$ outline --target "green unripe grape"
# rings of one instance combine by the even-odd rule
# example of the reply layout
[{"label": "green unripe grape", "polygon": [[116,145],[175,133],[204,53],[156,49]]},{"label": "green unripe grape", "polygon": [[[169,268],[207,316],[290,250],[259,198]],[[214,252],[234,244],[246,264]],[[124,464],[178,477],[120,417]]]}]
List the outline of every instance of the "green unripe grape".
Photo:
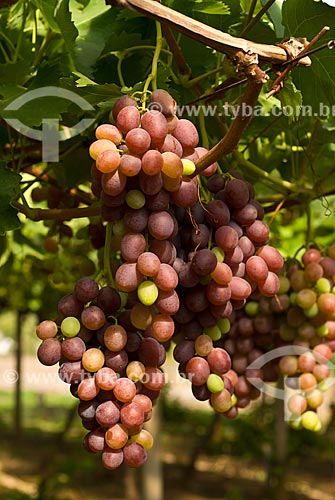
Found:
[{"label": "green unripe grape", "polygon": [[222,334],[220,328],[216,325],[212,327],[207,327],[204,329],[204,333],[208,335],[213,341],[216,341],[220,339]]},{"label": "green unripe grape", "polygon": [[217,393],[221,392],[224,388],[224,383],[222,379],[219,375],[212,373],[208,376],[206,383],[209,390],[213,393]]},{"label": "green unripe grape", "polygon": [[245,311],[248,316],[257,316],[257,315],[259,312],[259,303],[255,301],[249,301],[251,302],[247,302],[245,306]]},{"label": "green unripe grape", "polygon": [[150,450],[152,447],[154,443],[154,441],[153,437],[150,432],[144,429],[140,429],[142,430],[138,433],[131,436],[131,440],[138,443],[143,446],[146,450]]},{"label": "green unripe grape", "polygon": [[230,322],[228,318],[222,318],[217,321],[217,326],[218,326],[220,330],[222,335],[229,333],[230,329]]},{"label": "green unripe grape", "polygon": [[320,293],[327,293],[331,292],[331,286],[330,282],[327,278],[323,277],[322,277],[318,279],[315,285],[315,289]]},{"label": "green unripe grape", "polygon": [[316,302],[317,298],[317,297],[316,293],[312,290],[306,288],[301,290],[297,293],[296,302],[298,306],[304,309],[311,309]]},{"label": "green unripe grape", "polygon": [[278,292],[279,295],[284,294],[285,294],[289,291],[291,284],[290,286],[290,281],[287,277],[283,276],[279,276],[279,282],[280,284]]},{"label": "green unripe grape", "polygon": [[334,285],[331,290],[331,293],[335,294],[335,285]]},{"label": "green unripe grape", "polygon": [[121,304],[120,308],[124,308],[126,305],[128,298],[128,293],[124,292],[120,292],[120,291],[118,292],[121,299]]},{"label": "green unripe grape", "polygon": [[322,424],[320,420],[319,420],[318,424],[316,426],[315,425],[314,432],[319,432],[322,428]]},{"label": "green unripe grape", "polygon": [[237,396],[233,393],[231,396],[231,406],[235,406],[237,404],[238,400],[237,401]]},{"label": "green unripe grape", "polygon": [[308,430],[316,432],[320,430],[321,428],[321,423],[318,416],[314,411],[309,410],[304,413],[303,413],[301,417],[301,421],[302,427],[303,427]]},{"label": "green unripe grape", "polygon": [[291,292],[289,296],[291,304],[294,305],[296,305],[296,302],[297,292]]},{"label": "green unripe grape", "polygon": [[319,309],[317,303],[314,303],[312,306],[303,310],[304,313],[307,318],[313,318],[318,315]]},{"label": "green unripe grape", "polygon": [[184,158],[182,159],[181,159],[183,166],[182,176],[188,176],[194,173],[196,168],[194,162],[188,159]]},{"label": "green unripe grape", "polygon": [[296,330],[285,323],[282,323],[279,328],[279,332],[281,339],[285,341],[289,341],[293,340],[296,336]]},{"label": "green unripe grape", "polygon": [[127,192],[125,199],[126,202],[129,207],[134,209],[138,209],[142,208],[145,204],[146,201],[145,196],[141,191],[134,189]]},{"label": "green unripe grape", "polygon": [[205,286],[206,285],[211,281],[211,276],[209,275],[205,276],[201,276],[199,279],[199,283]]},{"label": "green unripe grape", "polygon": [[326,325],[327,324],[324,324],[316,328],[316,332],[319,337],[326,337],[328,335],[329,331]]},{"label": "green unripe grape", "polygon": [[300,430],[302,427],[301,418],[300,416],[296,418],[292,418],[289,423],[291,427],[292,428],[296,430]]},{"label": "green unripe grape", "polygon": [[69,316],[64,319],[61,324],[61,331],[64,336],[69,338],[74,337],[79,333],[81,326],[79,320],[75,317]]},{"label": "green unripe grape", "polygon": [[137,293],[138,297],[142,304],[146,306],[150,306],[154,304],[158,296],[158,289],[155,283],[149,280],[145,281],[144,281],[138,286]]},{"label": "green unripe grape", "polygon": [[319,382],[317,387],[321,392],[325,392],[329,389],[330,385],[329,384],[329,380],[326,379]]},{"label": "green unripe grape", "polygon": [[223,390],[217,393],[212,393],[210,399],[211,404],[215,411],[220,412],[225,412],[229,410],[231,408],[232,404],[232,399],[230,393],[225,389],[221,389]]},{"label": "green unripe grape", "polygon": [[211,249],[212,251],[215,255],[217,259],[217,262],[222,263],[224,260],[225,256],[225,252],[219,247],[216,246]]},{"label": "green unripe grape", "polygon": [[129,231],[123,219],[121,220],[115,221],[113,224],[113,233],[115,236],[119,236],[122,237],[129,232]]},{"label": "green unripe grape", "polygon": [[194,345],[195,351],[199,356],[204,357],[205,357],[212,351],[213,347],[213,342],[210,336],[205,333],[203,333],[196,338]]}]

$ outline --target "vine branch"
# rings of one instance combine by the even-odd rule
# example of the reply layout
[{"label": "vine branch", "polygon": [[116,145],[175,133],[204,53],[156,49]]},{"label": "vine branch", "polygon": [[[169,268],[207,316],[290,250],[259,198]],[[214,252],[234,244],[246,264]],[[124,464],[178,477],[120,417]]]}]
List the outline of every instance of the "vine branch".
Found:
[{"label": "vine branch", "polygon": [[34,221],[53,220],[57,220],[61,221],[70,220],[75,218],[79,218],[96,216],[100,215],[101,209],[100,205],[93,205],[89,207],[64,209],[51,209],[31,208],[25,205],[18,202],[13,202],[11,205],[28,218]]},{"label": "vine branch", "polygon": [[[274,64],[281,65],[289,59],[287,52],[284,48],[276,45],[255,43],[242,38],[235,37],[200,22],[163,5],[156,1],[152,0],[106,0],[107,5],[121,6],[141,13],[173,28],[189,37],[198,41],[218,51],[226,54],[230,57],[234,57],[237,51],[242,51],[246,54],[256,54],[261,62],[269,62]],[[310,66],[310,58],[305,58],[300,61],[301,65]]]},{"label": "vine branch", "polygon": [[321,30],[311,41],[306,43],[303,49],[299,52],[298,57],[295,57],[292,61],[288,63],[283,71],[279,75],[272,85],[272,90],[265,96],[268,98],[274,95],[280,91],[282,87],[284,80],[288,74],[299,62],[304,55],[308,53],[311,48],[330,30],[330,27],[324,26]]},{"label": "vine branch", "polygon": [[259,73],[260,69],[255,65],[251,65],[249,68],[249,76],[246,88],[239,106],[237,115],[231,124],[227,132],[221,140],[205,155],[196,162],[196,169],[193,176],[197,175],[210,165],[218,160],[222,157],[230,153],[236,148],[243,133],[252,118],[254,106],[255,106],[262,88],[262,84],[266,81],[265,76],[263,72]]}]

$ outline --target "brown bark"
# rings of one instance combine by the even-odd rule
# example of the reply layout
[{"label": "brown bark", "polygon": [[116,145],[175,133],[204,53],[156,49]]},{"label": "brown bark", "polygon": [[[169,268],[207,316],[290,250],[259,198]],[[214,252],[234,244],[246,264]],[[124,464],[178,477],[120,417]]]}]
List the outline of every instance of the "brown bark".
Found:
[{"label": "brown bark", "polygon": [[[268,62],[279,65],[287,61],[288,57],[286,50],[282,47],[276,45],[255,43],[242,38],[234,37],[209,26],[167,7],[153,0],[106,0],[106,4],[121,6],[135,10],[145,15],[163,23],[192,38],[210,47],[226,54],[230,57],[234,57],[236,51],[241,50],[247,54],[253,53],[258,55],[260,62]],[[300,64],[310,64],[310,59],[305,61],[300,61]]]}]

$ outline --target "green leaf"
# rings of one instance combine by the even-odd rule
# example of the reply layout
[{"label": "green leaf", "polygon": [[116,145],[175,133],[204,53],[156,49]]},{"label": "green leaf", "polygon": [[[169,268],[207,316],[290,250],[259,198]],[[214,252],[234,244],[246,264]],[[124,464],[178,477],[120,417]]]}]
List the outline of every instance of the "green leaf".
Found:
[{"label": "green leaf", "polygon": [[16,229],[20,226],[20,222],[17,216],[17,210],[11,206],[11,202],[17,197],[21,176],[18,174],[7,168],[5,162],[0,162],[0,235],[3,235],[6,231]]},{"label": "green leaf", "polygon": [[49,26],[51,30],[58,32],[59,28],[54,16],[55,7],[56,7],[57,0],[31,0],[32,4],[41,11],[42,14],[45,20]]},{"label": "green leaf", "polygon": [[[84,143],[75,149],[76,161],[73,161],[73,156],[69,155],[65,155],[64,159],[60,162],[54,164],[53,168],[54,176],[62,186],[69,188],[77,185],[83,182],[87,182],[91,179],[90,170],[92,163],[92,161],[88,153],[87,143]],[[65,144],[67,148],[71,147],[71,142]],[[72,144],[75,144],[75,140],[72,140]]]},{"label": "green leaf", "polygon": [[301,110],[302,104],[303,99],[301,91],[297,89],[291,79],[292,78],[287,78],[282,89],[277,95],[277,97],[281,103],[284,114],[288,117],[289,123],[299,118]]},{"label": "green leaf", "polygon": [[[241,9],[240,2],[233,0],[225,0],[224,3],[214,0],[203,2],[200,0],[191,0],[181,2],[178,0],[173,0],[168,2],[169,6],[174,9],[209,25],[213,27],[226,32],[230,32],[230,28],[234,25],[241,22]],[[223,5],[228,9],[229,7],[229,17],[226,12],[221,12],[214,16],[208,13],[202,12],[200,10],[204,4],[206,9],[211,4],[213,8],[217,7],[219,3],[222,10]]]},{"label": "green leaf", "polygon": [[71,18],[71,14],[69,10],[69,0],[59,0],[54,13],[56,21],[61,31],[67,49],[71,52],[74,46],[74,43],[78,35],[78,31],[73,22]]},{"label": "green leaf", "polygon": [[77,82],[70,78],[63,78],[59,81],[63,87],[74,91],[88,102],[93,105],[99,104],[104,101],[109,99],[118,97],[123,95],[119,87],[115,84],[102,84],[104,85],[92,84],[82,85],[85,81],[81,76]]},{"label": "green leaf", "polygon": [[30,64],[26,61],[21,60],[16,63],[8,63],[0,64],[0,85],[10,84],[15,85],[23,85],[30,77]]},{"label": "green leaf", "polygon": [[[105,48],[105,52],[114,52],[121,51],[126,48],[135,47],[139,45],[149,45],[151,41],[144,41],[140,33],[131,33],[124,31],[125,32],[118,33],[113,34],[108,41]],[[137,52],[140,53],[142,52]]]},{"label": "green leaf", "polygon": [[[303,97],[303,104],[309,105],[313,107],[313,113],[322,117],[322,105],[330,107],[335,103],[335,50],[324,49],[316,53],[311,56],[312,64],[310,68],[295,68],[293,71],[293,80],[297,87],[302,91]],[[287,36],[305,37],[310,41],[324,26],[333,25],[335,18],[333,9],[323,3],[317,3],[312,0],[286,0],[283,5],[283,21],[285,25]],[[334,38],[334,30],[330,30],[328,34],[322,38],[322,44]]]},{"label": "green leaf", "polygon": [[199,7],[194,7],[195,12],[199,12],[212,15],[229,15],[230,13],[230,8],[224,3],[220,1],[218,2],[214,2],[210,0],[205,1],[201,1],[197,0],[197,2],[201,4]]},{"label": "green leaf", "polygon": [[162,65],[160,62],[158,65],[157,83],[157,87],[159,88],[168,89],[169,91],[169,84],[171,80],[171,73],[170,68],[166,65]]},{"label": "green leaf", "polygon": [[[267,14],[269,18],[272,22],[275,29],[276,35],[279,38],[283,38],[285,29],[282,23],[282,2],[277,0],[272,6],[268,9]],[[262,5],[264,6],[267,2],[269,0],[261,0]]]},{"label": "green leaf", "polygon": [[94,68],[98,58],[103,51],[106,43],[110,35],[112,25],[115,18],[115,13],[111,8],[107,6],[103,0],[92,0],[83,8],[79,8],[77,3],[73,0],[70,0],[70,9],[72,13],[72,18],[79,34],[75,41],[74,50],[77,70],[91,78],[93,75]]}]

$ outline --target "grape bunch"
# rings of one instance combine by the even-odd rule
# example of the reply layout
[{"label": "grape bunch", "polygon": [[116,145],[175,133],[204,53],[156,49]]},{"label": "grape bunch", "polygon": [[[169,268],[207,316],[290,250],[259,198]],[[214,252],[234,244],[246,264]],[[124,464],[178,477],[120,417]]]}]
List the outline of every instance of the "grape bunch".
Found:
[{"label": "grape bunch", "polygon": [[[254,293],[243,309],[236,312],[232,327],[223,345],[232,358],[232,365],[238,374],[247,378],[257,376],[265,381],[276,382],[281,374],[285,377],[286,387],[295,391],[288,398],[286,406],[287,417],[293,427],[317,431],[321,429],[321,422],[316,411],[324,401],[324,391],[330,387],[329,380],[334,367],[335,335],[335,244],[328,249],[326,256],[316,248],[311,248],[305,251],[300,261],[296,260],[287,262],[281,276],[279,276],[280,286],[277,297],[267,298]],[[248,371],[248,366],[261,355],[273,349],[292,345],[291,352],[266,364],[258,374]]]},{"label": "grape bunch", "polygon": [[165,90],[159,89],[152,92],[148,106],[129,96],[123,96],[117,100],[112,111],[113,124],[102,124],[95,130],[96,139],[88,149],[92,160],[92,193],[101,200],[101,221],[113,231],[111,241],[106,244],[110,259],[110,283],[102,288],[94,280],[84,277],[75,284],[74,292],[60,301],[57,320],[46,324],[50,338],[44,338],[42,323],[38,327],[38,335],[42,340],[38,355],[41,362],[47,364],[60,363],[60,377],[71,384],[71,393],[80,398],[79,413],[88,432],[85,447],[94,452],[101,451],[104,466],[111,469],[117,467],[123,460],[131,466],[139,466],[146,461],[146,450],[152,446],[152,438],[142,426],[151,414],[152,406],[166,382],[162,367],[171,344],[175,344],[173,353],[181,374],[190,380],[194,396],[201,401],[208,400],[214,409],[229,418],[236,417],[242,396],[249,391],[254,398],[259,392],[250,390],[247,381],[232,368],[231,356],[222,343],[235,312],[243,308],[252,292],[271,298],[278,292],[280,282],[277,274],[284,264],[279,252],[268,244],[269,228],[263,220],[264,211],[256,200],[252,186],[237,172],[219,173],[216,162],[196,176],[196,161],[208,151],[198,146],[199,135],[192,121],[176,117],[176,102]]},{"label": "grape bunch", "polygon": [[159,368],[165,361],[166,354],[164,348],[154,339],[142,339],[137,335],[129,335],[121,325],[114,322],[113,317],[121,307],[121,298],[116,290],[107,286],[100,288],[97,282],[90,278],[82,278],[76,282],[73,293],[65,296],[58,302],[58,316],[55,321],[45,319],[37,326],[36,335],[42,340],[37,353],[39,361],[48,367],[59,362],[59,378],[70,385],[71,394],[79,399],[78,412],[85,429],[89,430],[84,443],[87,450],[94,453],[102,451],[102,463],[108,469],[115,469],[124,461],[132,467],[139,467],[146,461],[147,455],[146,451],[152,447],[153,440],[151,435],[142,425],[151,418],[152,403],[165,383],[164,375]]}]

